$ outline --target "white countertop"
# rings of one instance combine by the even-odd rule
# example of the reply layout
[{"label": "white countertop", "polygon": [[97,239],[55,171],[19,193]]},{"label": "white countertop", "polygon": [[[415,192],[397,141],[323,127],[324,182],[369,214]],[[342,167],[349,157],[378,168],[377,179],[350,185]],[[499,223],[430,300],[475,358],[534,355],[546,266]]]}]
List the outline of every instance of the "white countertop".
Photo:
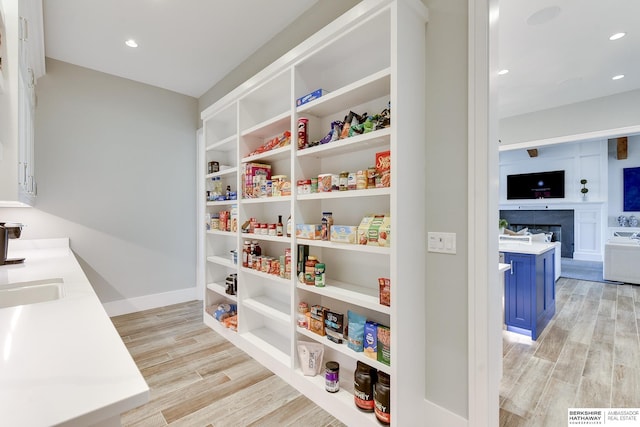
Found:
[{"label": "white countertop", "polygon": [[13,426],[49,426],[53,425],[84,426],[103,422],[149,401],[149,389],[68,245],[68,239],[25,240],[10,240],[9,257],[26,257],[25,263],[0,266],[0,288],[19,282],[56,278],[63,278],[64,297],[58,300],[0,309],[0,339],[1,345],[0,366],[0,424]]},{"label": "white countertop", "polygon": [[499,252],[506,252],[528,254],[539,255],[544,253],[550,250],[555,248],[556,245],[553,243],[537,242],[528,243],[508,242],[499,242]]}]

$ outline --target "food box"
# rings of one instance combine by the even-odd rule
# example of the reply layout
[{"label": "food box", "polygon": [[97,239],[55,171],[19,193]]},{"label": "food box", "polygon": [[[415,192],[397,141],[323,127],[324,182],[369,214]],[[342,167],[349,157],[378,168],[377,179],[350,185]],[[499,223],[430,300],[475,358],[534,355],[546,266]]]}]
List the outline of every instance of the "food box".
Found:
[{"label": "food box", "polygon": [[328,92],[322,89],[318,89],[297,99],[296,105],[299,106],[303,105],[320,97],[327,94]]},{"label": "food box", "polygon": [[300,239],[321,240],[321,232],[322,228],[321,224],[296,224],[296,237]]},{"label": "food box", "polygon": [[358,243],[362,245],[369,245],[385,247],[390,247],[390,214],[369,214],[363,218],[358,228]]},{"label": "food box", "polygon": [[376,187],[390,187],[391,182],[391,155],[389,150],[385,151],[376,153],[376,161],[375,165],[376,171]]},{"label": "food box", "polygon": [[266,193],[266,181],[271,179],[271,166],[267,164],[257,163],[246,163],[244,166],[243,191],[243,197],[248,198],[255,198],[260,197],[259,191],[261,183],[264,182]]},{"label": "food box", "polygon": [[328,339],[336,343],[341,344],[343,343],[343,335],[344,315],[340,313],[329,311],[327,311],[325,317],[325,333]]},{"label": "food box", "polygon": [[357,236],[358,226],[336,225],[332,225],[330,233],[330,241],[334,242],[343,243],[355,244],[357,240]]},{"label": "food box", "polygon": [[390,306],[390,297],[391,299],[390,290],[390,278],[378,278],[379,286],[379,301],[381,305]]},{"label": "food box", "polygon": [[391,343],[390,336],[390,328],[382,325],[377,325],[377,360],[380,362],[390,366]]},{"label": "food box", "polygon": [[328,308],[318,305],[313,305],[311,308],[309,318],[308,317],[309,330],[319,335],[325,336],[325,322],[326,314],[329,310]]},{"label": "food box", "polygon": [[364,355],[374,360],[377,360],[377,323],[373,322],[367,321],[364,328],[364,341],[363,339],[364,346]]}]

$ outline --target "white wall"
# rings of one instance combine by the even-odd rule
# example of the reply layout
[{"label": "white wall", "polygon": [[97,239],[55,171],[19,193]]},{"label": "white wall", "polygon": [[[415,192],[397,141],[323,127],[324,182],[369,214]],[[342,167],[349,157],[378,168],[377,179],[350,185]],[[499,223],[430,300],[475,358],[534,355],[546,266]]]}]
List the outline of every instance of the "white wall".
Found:
[{"label": "white wall", "polygon": [[550,199],[545,202],[581,202],[581,179],[587,179],[588,196],[590,201],[606,201],[608,197],[606,140],[597,140],[579,143],[569,143],[545,146],[538,148],[538,157],[530,158],[526,149],[509,150],[500,152],[500,172],[499,200],[501,204],[510,203],[523,203],[527,201],[507,201],[506,194],[506,175],[559,170],[565,170],[565,199]]},{"label": "white wall", "polygon": [[4,90],[0,92],[0,200],[11,201],[18,201],[17,171],[18,149],[18,134],[17,130],[18,116],[18,2],[14,0],[1,0],[0,7],[4,16],[5,31],[0,50],[3,54],[2,63],[2,72],[0,77],[3,81]]},{"label": "white wall", "polygon": [[38,81],[36,120],[36,170],[38,185],[38,197],[35,208],[0,209],[0,218],[25,223],[23,239],[70,236],[71,246],[99,297],[103,303],[195,287],[195,187],[197,99],[47,58],[47,74]]},{"label": "white wall", "polygon": [[607,222],[609,226],[618,226],[616,219],[620,215],[628,216],[634,215],[640,219],[640,212],[623,212],[623,168],[640,167],[640,135],[628,137],[628,158],[623,160],[617,160],[616,156],[617,148],[617,143],[613,140],[608,143],[608,168],[609,190],[608,220]]},{"label": "white wall", "polygon": [[541,140],[556,137],[581,134],[591,132],[635,126],[640,125],[640,90],[636,90],[541,111],[501,119],[499,125],[499,138],[502,146],[510,144]]},{"label": "white wall", "polygon": [[[467,0],[424,1],[429,10],[426,39],[427,48],[426,55],[426,144],[427,150],[425,164],[427,207],[425,214],[426,230],[457,233],[456,256],[428,253],[426,261],[426,299],[425,303],[426,321],[424,328],[426,339],[425,359],[427,379],[426,398],[446,409],[465,418],[468,416],[468,295],[468,196],[468,125],[467,121],[468,99],[468,29],[469,9]],[[416,244],[424,244],[425,236],[416,236]]]}]

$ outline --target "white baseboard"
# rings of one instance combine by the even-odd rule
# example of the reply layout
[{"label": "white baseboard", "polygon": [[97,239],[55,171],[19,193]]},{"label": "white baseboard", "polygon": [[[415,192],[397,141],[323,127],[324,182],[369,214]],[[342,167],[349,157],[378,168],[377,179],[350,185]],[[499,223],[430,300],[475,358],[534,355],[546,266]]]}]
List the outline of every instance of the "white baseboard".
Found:
[{"label": "white baseboard", "polygon": [[109,317],[121,315],[170,305],[200,299],[196,287],[189,288],[173,291],[114,301],[103,303],[103,306]]}]

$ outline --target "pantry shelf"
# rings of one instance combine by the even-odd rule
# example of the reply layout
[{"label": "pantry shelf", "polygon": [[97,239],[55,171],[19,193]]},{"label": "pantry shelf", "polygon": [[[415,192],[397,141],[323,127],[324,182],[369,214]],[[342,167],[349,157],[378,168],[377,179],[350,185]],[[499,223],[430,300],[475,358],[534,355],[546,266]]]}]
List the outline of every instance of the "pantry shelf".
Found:
[{"label": "pantry shelf", "polygon": [[322,407],[331,407],[333,411],[340,411],[344,414],[348,414],[350,420],[353,421],[348,425],[356,425],[359,427],[381,427],[382,425],[377,420],[373,412],[367,413],[357,408],[354,403],[353,388],[348,382],[343,379],[339,382],[341,387],[339,391],[335,393],[328,393],[325,389],[325,382],[324,375],[321,373],[315,376],[305,376],[300,369],[295,369],[293,380],[298,386],[304,390],[305,394],[312,396],[312,400]]},{"label": "pantry shelf", "polygon": [[207,256],[207,261],[210,262],[225,266],[230,268],[234,268],[237,267],[237,264],[233,263],[230,258],[230,256],[210,255],[211,256]]},{"label": "pantry shelf", "polygon": [[242,271],[249,274],[266,279],[283,284],[283,285],[290,286],[291,283],[289,279],[282,278],[278,276],[271,274],[266,273],[256,270],[244,267],[242,267]]},{"label": "pantry shelf", "polygon": [[243,300],[244,306],[271,318],[284,322],[290,322],[291,320],[289,305],[264,295],[259,295]]},{"label": "pantry shelf", "polygon": [[364,150],[365,149],[374,148],[382,150],[387,149],[390,145],[391,127],[382,129],[355,136],[300,150],[297,150],[296,155],[300,157],[310,156],[316,158],[327,158]]},{"label": "pantry shelf", "polygon": [[305,244],[314,247],[318,247],[350,251],[365,253],[385,255],[391,255],[391,247],[384,247],[369,245],[365,245],[342,243],[338,243],[329,241],[301,239],[297,238],[297,242],[300,244]]},{"label": "pantry shelf", "polygon": [[357,190],[339,191],[324,192],[308,194],[297,194],[297,200],[312,200],[335,199],[347,198],[370,197],[389,196],[391,193],[391,187],[385,187],[381,188],[377,188]]},{"label": "pantry shelf", "polygon": [[319,335],[307,329],[297,326],[296,328],[297,332],[311,339],[337,351],[349,357],[362,362],[372,367],[389,374],[391,373],[391,367],[368,357],[362,352],[357,352],[349,348],[345,340],[341,345],[330,340],[325,336]]},{"label": "pantry shelf", "polygon": [[231,342],[235,345],[241,348],[242,343],[237,332],[231,329],[226,327],[215,319],[215,318],[208,313],[205,312],[203,319],[205,324],[219,334]]},{"label": "pantry shelf", "polygon": [[222,284],[215,282],[211,282],[206,285],[209,290],[218,294],[235,302],[237,302],[237,296],[228,294],[225,292],[226,288],[226,286]]},{"label": "pantry shelf", "polygon": [[291,117],[291,111],[287,111],[255,125],[241,132],[242,137],[251,136],[262,138],[276,137],[278,133],[282,133],[283,129],[289,130]]},{"label": "pantry shelf", "polygon": [[236,232],[232,232],[217,230],[207,230],[206,233],[212,235],[224,236],[231,237],[236,237],[237,235],[237,233]]},{"label": "pantry shelf", "polygon": [[287,146],[281,147],[261,153],[250,156],[245,157],[241,159],[241,163],[245,163],[263,161],[275,161],[283,159],[289,158],[291,154],[291,148],[288,144]]},{"label": "pantry shelf", "polygon": [[[390,84],[391,76],[390,67],[382,70],[327,94],[297,108],[297,113],[305,113],[317,116],[325,116],[334,112],[343,110],[345,105],[358,105],[366,101],[385,96],[390,94]],[[370,112],[372,115],[376,113]]]},{"label": "pantry shelf", "polygon": [[251,233],[244,233],[241,235],[241,239],[248,240],[270,241],[274,242],[285,243],[290,243],[292,238],[284,236],[274,236],[266,235]]},{"label": "pantry shelf", "polygon": [[213,143],[209,145],[204,149],[207,151],[231,151],[235,150],[236,146],[237,136],[236,134],[230,136],[219,141]]},{"label": "pantry shelf", "polygon": [[229,206],[237,204],[239,202],[236,200],[226,200],[222,201],[210,201],[206,202],[206,206]]},{"label": "pantry shelf", "polygon": [[216,177],[221,177],[229,175],[235,174],[239,171],[237,167],[231,167],[220,171],[205,175],[205,178],[208,179]]},{"label": "pantry shelf", "polygon": [[286,338],[270,329],[266,328],[258,328],[241,334],[241,337],[258,348],[272,356],[273,358],[286,366],[290,366],[291,360],[289,353],[290,351],[290,341]]},{"label": "pantry shelf", "polygon": [[299,289],[356,305],[382,313],[387,314],[391,313],[390,307],[383,305],[379,303],[379,292],[378,288],[369,288],[328,279],[325,287],[319,287],[302,284],[297,281],[296,287]]},{"label": "pantry shelf", "polygon": [[242,199],[242,203],[245,204],[252,204],[267,203],[288,202],[291,200],[291,196],[281,196],[277,197],[268,197],[260,198],[246,199]]}]

